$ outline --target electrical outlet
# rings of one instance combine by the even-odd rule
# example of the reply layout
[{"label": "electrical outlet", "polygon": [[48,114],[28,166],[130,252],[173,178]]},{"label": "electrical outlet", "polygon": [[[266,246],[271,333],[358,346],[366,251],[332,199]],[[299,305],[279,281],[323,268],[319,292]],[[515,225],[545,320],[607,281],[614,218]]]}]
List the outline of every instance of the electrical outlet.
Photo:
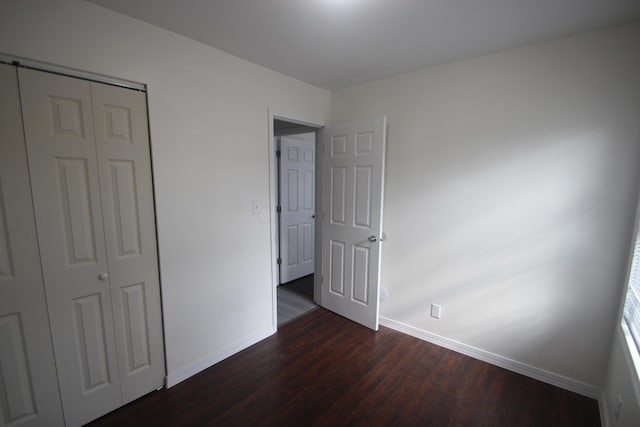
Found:
[{"label": "electrical outlet", "polygon": [[440,318],[441,314],[441,306],[437,304],[431,304],[431,317],[438,319]]},{"label": "electrical outlet", "polygon": [[617,421],[618,423],[621,412],[623,404],[622,398],[620,394],[617,397],[617,401],[614,410],[614,416],[616,423]]}]

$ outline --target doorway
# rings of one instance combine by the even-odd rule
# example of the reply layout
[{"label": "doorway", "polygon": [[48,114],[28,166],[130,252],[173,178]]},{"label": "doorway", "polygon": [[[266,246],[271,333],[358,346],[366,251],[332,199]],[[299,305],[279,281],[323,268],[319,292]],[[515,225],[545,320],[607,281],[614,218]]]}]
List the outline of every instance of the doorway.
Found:
[{"label": "doorway", "polygon": [[[316,172],[314,177],[323,177],[314,181],[317,213],[315,220],[314,277],[314,301],[323,307],[376,331],[379,326],[381,259],[381,242],[386,239],[383,233],[382,223],[387,122],[385,116],[338,124],[323,128],[317,141]],[[284,121],[288,132],[297,125],[310,127],[315,130],[321,127],[285,119],[269,113],[270,176],[270,197],[272,261],[273,329],[277,331],[277,290],[280,284],[279,243],[279,215],[277,211],[279,196],[277,181],[278,162],[276,146],[277,140],[274,129],[281,124],[275,121]]]},{"label": "doorway", "polygon": [[318,307],[314,302],[315,240],[316,194],[315,190],[316,176],[316,128],[302,123],[273,117],[273,139],[275,162],[275,171],[276,231],[274,235],[276,252],[277,282],[276,296],[277,302],[277,328]]}]

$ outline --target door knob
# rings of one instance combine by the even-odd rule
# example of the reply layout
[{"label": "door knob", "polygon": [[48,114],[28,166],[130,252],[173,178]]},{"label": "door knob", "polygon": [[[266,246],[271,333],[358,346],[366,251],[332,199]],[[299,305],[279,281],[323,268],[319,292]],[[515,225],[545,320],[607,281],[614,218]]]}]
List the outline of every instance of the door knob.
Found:
[{"label": "door knob", "polygon": [[108,273],[102,272],[104,273],[100,273],[98,277],[101,281],[107,280],[109,276]]},{"label": "door knob", "polygon": [[376,242],[378,240],[376,236],[374,235],[370,236],[368,238],[369,243],[370,242]]}]

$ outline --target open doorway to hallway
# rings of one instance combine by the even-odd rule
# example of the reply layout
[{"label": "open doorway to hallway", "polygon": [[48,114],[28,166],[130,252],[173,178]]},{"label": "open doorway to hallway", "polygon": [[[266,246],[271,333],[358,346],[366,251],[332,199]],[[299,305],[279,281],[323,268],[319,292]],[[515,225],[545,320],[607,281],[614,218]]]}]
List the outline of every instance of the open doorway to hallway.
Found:
[{"label": "open doorway to hallway", "polygon": [[274,119],[273,126],[276,151],[277,213],[277,252],[278,278],[277,301],[277,323],[279,327],[317,307],[314,301],[315,225],[316,139],[316,128],[280,119]]}]

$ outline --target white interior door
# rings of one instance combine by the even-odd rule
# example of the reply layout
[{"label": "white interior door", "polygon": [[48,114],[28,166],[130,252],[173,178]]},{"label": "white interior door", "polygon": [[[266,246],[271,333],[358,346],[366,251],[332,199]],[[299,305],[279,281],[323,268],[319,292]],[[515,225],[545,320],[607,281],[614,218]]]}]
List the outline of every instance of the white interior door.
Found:
[{"label": "white interior door", "polygon": [[91,90],[99,172],[100,178],[110,286],[123,401],[126,403],[162,386],[164,378],[164,360],[156,235],[146,105],[146,96],[141,92],[92,82]]},{"label": "white interior door", "polygon": [[40,261],[22,125],[16,68],[0,63],[0,169],[0,426],[59,426],[64,424],[55,368]]},{"label": "white interior door", "polygon": [[322,131],[322,168],[323,172],[322,191],[323,198],[322,239],[322,303],[324,307],[374,330],[378,329],[380,272],[384,167],[386,136],[386,117],[375,120],[326,127]]},{"label": "white interior door", "polygon": [[51,327],[65,418],[68,425],[80,425],[121,405],[121,394],[109,283],[92,112],[90,82],[20,68],[19,73],[25,131],[40,248]]},{"label": "white interior door", "polygon": [[280,204],[281,208],[280,221],[280,283],[285,283],[313,273],[314,269],[315,201],[315,133],[309,133],[297,136],[280,137]]},{"label": "white interior door", "polygon": [[157,258],[145,96],[141,92],[21,68],[19,72],[27,148],[44,278],[64,414],[68,425],[83,424],[163,385],[164,365]]}]

